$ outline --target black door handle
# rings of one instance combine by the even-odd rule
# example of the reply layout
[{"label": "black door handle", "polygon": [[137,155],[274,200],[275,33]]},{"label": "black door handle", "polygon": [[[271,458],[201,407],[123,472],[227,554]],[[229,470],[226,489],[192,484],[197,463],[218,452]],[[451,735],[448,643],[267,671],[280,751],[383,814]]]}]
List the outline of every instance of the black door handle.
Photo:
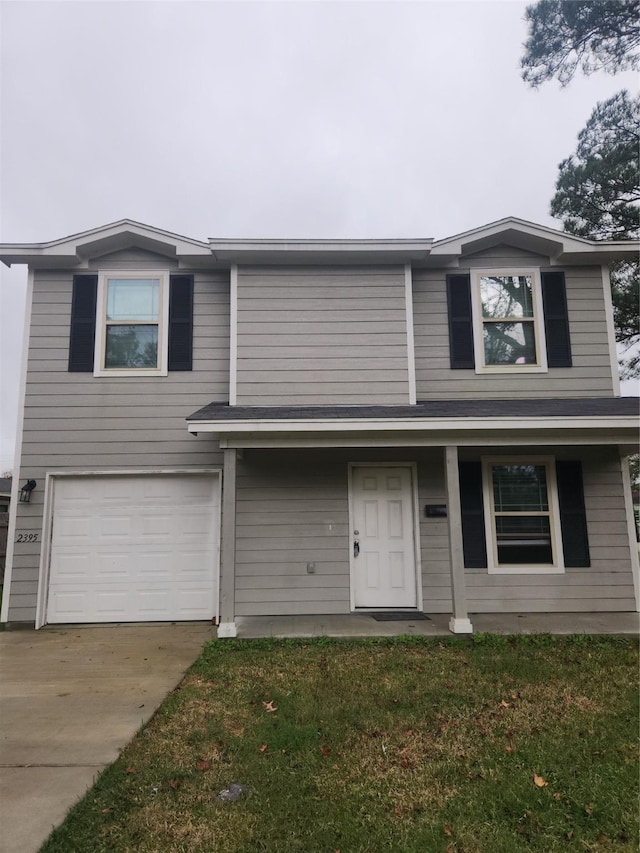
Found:
[{"label": "black door handle", "polygon": [[354,542],[354,557],[358,557],[360,550],[360,545],[359,543],[356,539]]}]

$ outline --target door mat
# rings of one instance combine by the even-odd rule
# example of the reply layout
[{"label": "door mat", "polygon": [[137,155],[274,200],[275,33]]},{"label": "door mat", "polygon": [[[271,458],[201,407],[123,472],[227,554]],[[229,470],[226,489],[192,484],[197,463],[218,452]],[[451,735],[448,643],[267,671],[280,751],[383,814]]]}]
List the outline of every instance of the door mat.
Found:
[{"label": "door mat", "polygon": [[428,616],[421,612],[409,611],[400,611],[396,612],[390,612],[370,613],[369,615],[376,621],[408,621],[429,620]]}]

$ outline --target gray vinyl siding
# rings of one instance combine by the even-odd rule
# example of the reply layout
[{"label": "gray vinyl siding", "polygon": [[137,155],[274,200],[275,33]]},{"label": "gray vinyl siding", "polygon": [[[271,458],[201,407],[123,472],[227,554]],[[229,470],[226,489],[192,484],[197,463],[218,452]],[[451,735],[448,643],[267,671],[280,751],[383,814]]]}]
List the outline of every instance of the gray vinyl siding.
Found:
[{"label": "gray vinyl siding", "polygon": [[[240,616],[260,615],[325,614],[348,613],[350,608],[348,545],[349,540],[348,517],[347,464],[340,453],[260,452],[247,451],[238,465],[236,502],[236,614]],[[315,574],[307,574],[307,562],[315,562]]]},{"label": "gray vinyl siding", "polygon": [[240,267],[238,278],[237,404],[269,405],[300,404],[408,403],[409,399],[404,268],[275,268],[261,269]]},{"label": "gray vinyl siding", "polygon": [[[39,271],[35,273],[24,416],[20,481],[33,477],[39,483],[29,504],[17,504],[17,532],[41,532],[46,472],[222,467],[222,456],[217,442],[204,436],[196,438],[188,434],[185,419],[189,414],[212,400],[228,400],[229,352],[229,273],[195,272],[194,303],[193,371],[169,373],[168,377],[134,378],[98,378],[89,373],[68,373],[69,335],[72,287],[71,272]],[[15,544],[9,613],[9,622],[34,622],[41,542],[30,544]],[[167,260],[133,248],[95,261],[95,268],[157,269],[171,267]]]},{"label": "gray vinyl siding", "polygon": [[[547,373],[483,375],[472,370],[450,369],[449,338],[445,271],[413,271],[413,302],[417,397],[421,400],[487,396],[492,398],[539,397],[613,396],[613,388],[601,267],[564,268],[573,364],[571,368],[550,368]],[[557,269],[549,267],[549,259],[509,247],[498,247],[461,260],[461,271],[483,268],[534,267]]]},{"label": "gray vinyl siding", "polygon": [[567,568],[563,574],[545,576],[541,574],[521,575],[490,575],[484,570],[466,570],[468,604],[470,612],[581,612],[634,611],[635,603],[630,551],[626,522],[621,464],[616,450],[607,447],[575,450],[561,449],[556,452],[556,458],[582,459],[591,566],[587,568]]},{"label": "gray vinyl siding", "polygon": [[[425,504],[446,504],[443,451],[436,448],[387,450],[345,449],[305,451],[247,451],[238,466],[236,580],[236,612],[237,616],[266,615],[341,614],[350,612],[349,550],[351,542],[348,513],[348,462],[417,462],[423,608],[426,613],[451,613],[448,525],[446,518],[426,518]],[[556,457],[582,460],[592,567],[567,569],[562,575],[489,575],[486,570],[465,570],[469,612],[548,612],[633,611],[635,606],[620,464],[615,449],[583,449],[558,449]],[[307,574],[306,563],[315,562],[315,574]],[[466,451],[467,458],[479,458],[481,451]],[[528,447],[520,452],[528,454],[536,451]]]},{"label": "gray vinyl siding", "polygon": [[[309,451],[247,451],[238,466],[236,532],[236,612],[237,616],[315,614],[345,614],[350,612],[350,574],[349,557],[351,540],[348,510],[348,462],[396,462],[400,464],[418,458],[419,503],[441,501],[442,455],[440,449],[406,450],[337,449]],[[448,540],[446,536],[446,520],[421,520],[423,573],[448,572]],[[432,482],[433,467],[440,469],[440,482]],[[315,563],[315,573],[307,574],[307,562]]]}]

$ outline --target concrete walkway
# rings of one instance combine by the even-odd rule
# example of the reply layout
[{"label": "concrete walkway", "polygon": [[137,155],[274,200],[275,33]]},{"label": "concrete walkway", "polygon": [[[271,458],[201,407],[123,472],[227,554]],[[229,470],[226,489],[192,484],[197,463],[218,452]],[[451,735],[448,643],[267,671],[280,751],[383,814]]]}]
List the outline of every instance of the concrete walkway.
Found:
[{"label": "concrete walkway", "polygon": [[[448,628],[450,616],[446,614],[430,614],[428,619],[397,621],[376,621],[367,613],[341,615],[256,617],[236,617],[239,638],[279,637],[312,637],[319,636],[352,637],[395,636],[402,634],[433,636],[452,636]],[[485,632],[501,634],[533,634],[538,633],[561,634],[639,634],[640,618],[638,613],[623,612],[619,613],[583,613],[469,614],[475,633]]]},{"label": "concrete walkway", "polygon": [[5,853],[35,853],[73,805],[91,785],[99,772],[115,760],[143,723],[147,721],[197,657],[205,641],[215,636],[215,629],[209,624],[194,623],[157,626],[114,626],[62,628],[0,633],[0,852]]}]

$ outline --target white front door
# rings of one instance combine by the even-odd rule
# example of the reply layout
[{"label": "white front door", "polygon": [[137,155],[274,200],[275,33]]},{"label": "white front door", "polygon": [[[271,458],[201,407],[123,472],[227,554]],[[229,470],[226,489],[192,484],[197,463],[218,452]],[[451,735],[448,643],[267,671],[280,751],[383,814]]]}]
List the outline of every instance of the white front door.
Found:
[{"label": "white front door", "polygon": [[400,609],[418,607],[417,590],[412,479],[411,467],[353,466],[351,481],[351,566],[354,606],[358,608],[377,608]]}]

